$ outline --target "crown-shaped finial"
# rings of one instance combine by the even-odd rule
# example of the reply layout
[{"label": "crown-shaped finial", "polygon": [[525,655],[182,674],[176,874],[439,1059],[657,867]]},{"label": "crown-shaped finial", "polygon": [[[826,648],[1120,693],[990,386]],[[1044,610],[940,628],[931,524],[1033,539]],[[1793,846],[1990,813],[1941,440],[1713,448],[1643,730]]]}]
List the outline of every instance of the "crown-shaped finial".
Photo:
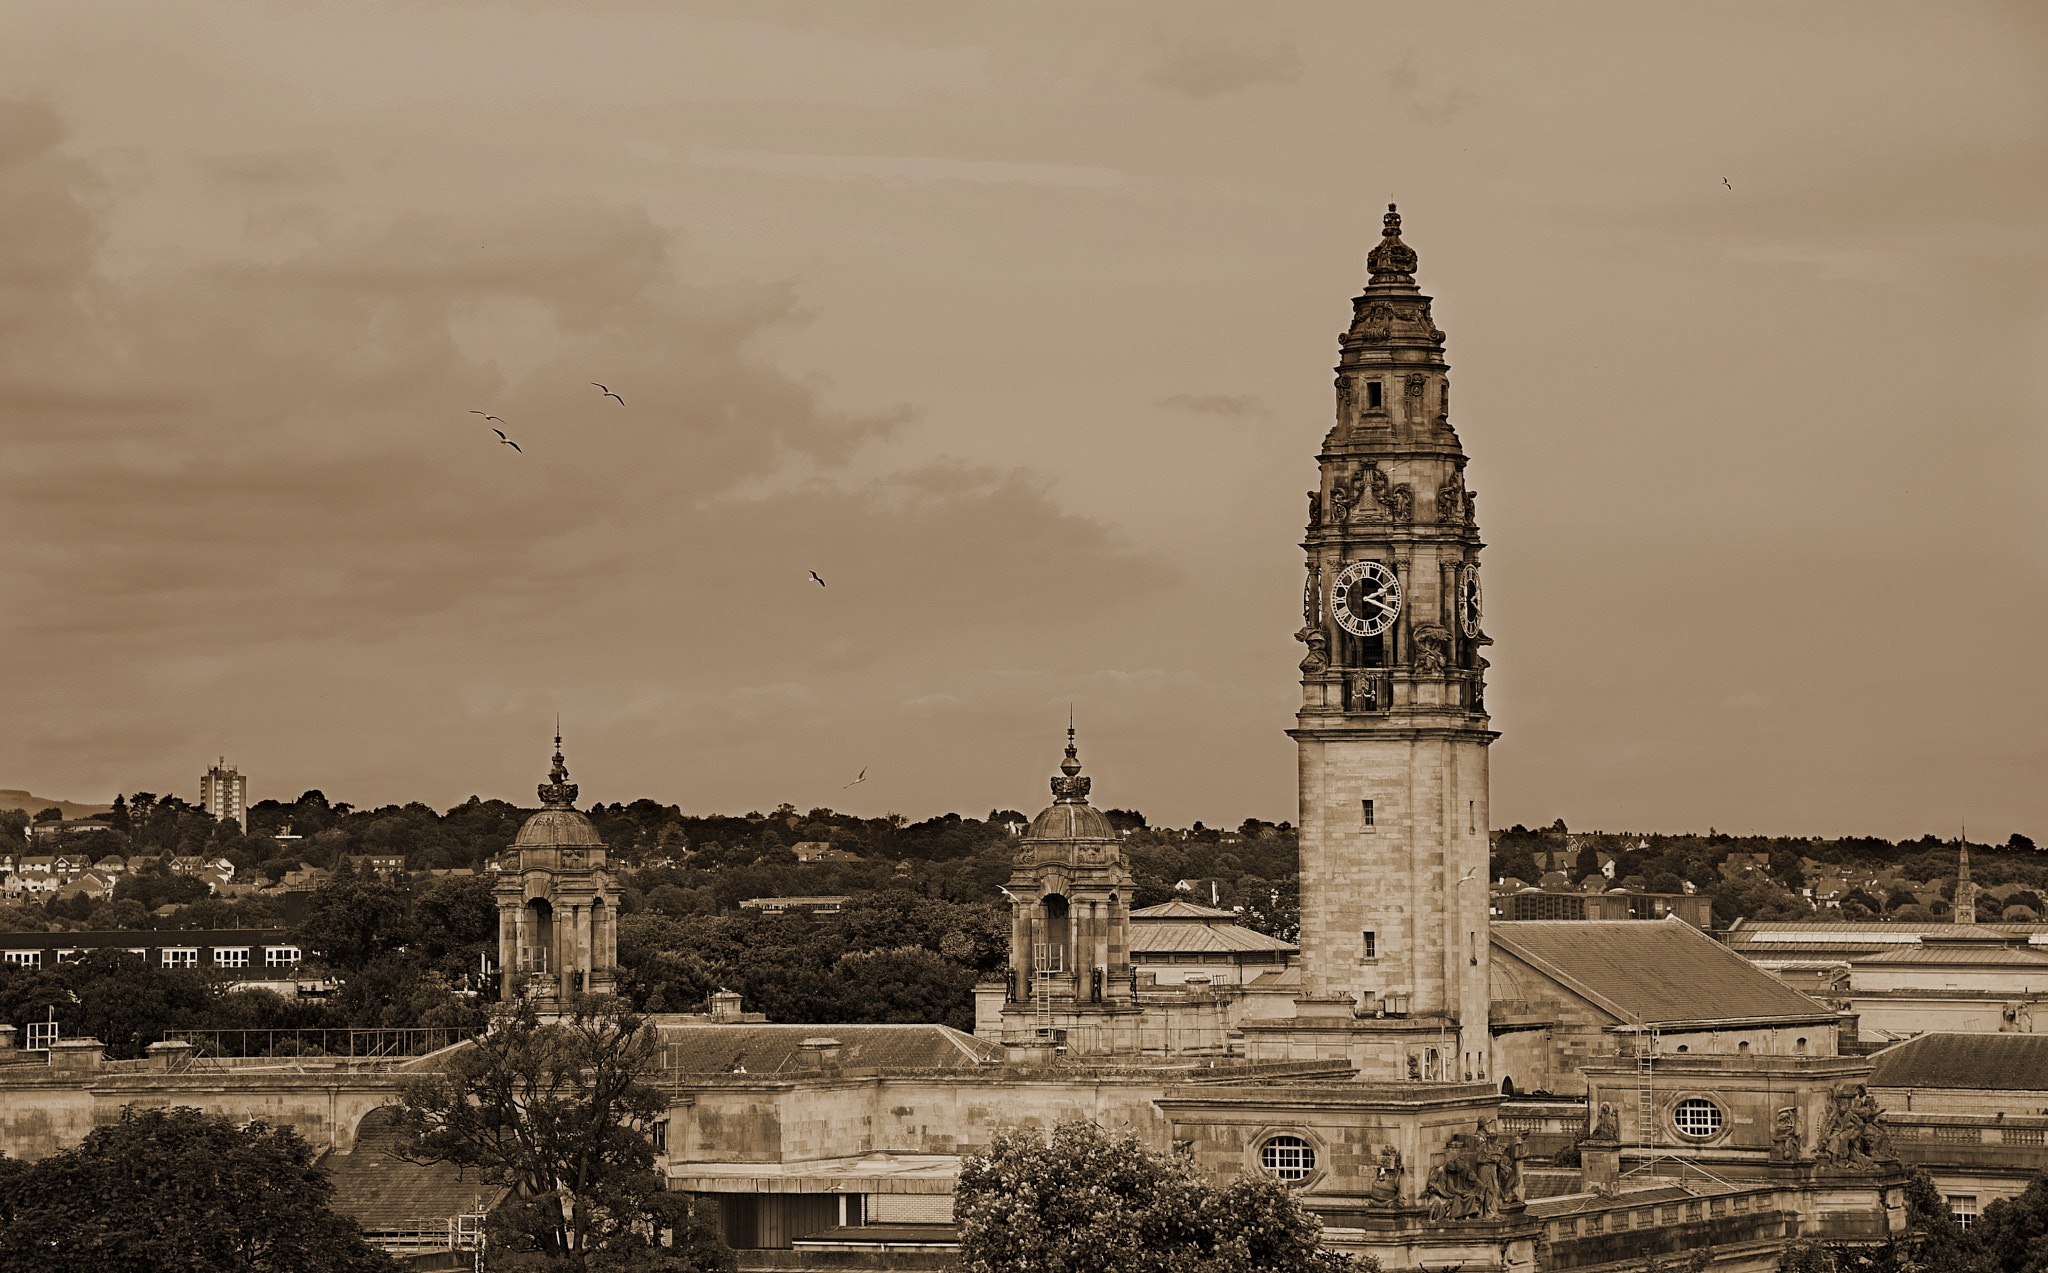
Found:
[{"label": "crown-shaped finial", "polygon": [[1383,219],[1383,241],[1368,254],[1367,263],[1373,282],[1413,282],[1412,276],[1418,262],[1417,254],[1400,240],[1401,220],[1395,204],[1390,203]]},{"label": "crown-shaped finial", "polygon": [[548,780],[537,787],[537,793],[548,808],[573,808],[580,787],[569,781],[569,775],[561,748],[562,742],[558,724],[555,740],[555,750]]}]

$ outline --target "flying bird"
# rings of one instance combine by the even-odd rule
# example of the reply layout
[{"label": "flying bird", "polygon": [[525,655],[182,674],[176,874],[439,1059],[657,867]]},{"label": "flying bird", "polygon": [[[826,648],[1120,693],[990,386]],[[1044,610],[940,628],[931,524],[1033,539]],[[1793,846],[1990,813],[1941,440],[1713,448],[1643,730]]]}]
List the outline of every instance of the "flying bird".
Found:
[{"label": "flying bird", "polygon": [[821,587],[826,587],[825,581],[814,571],[809,571],[809,577],[820,584]]},{"label": "flying bird", "polygon": [[1724,185],[1732,191],[1732,184],[1724,176]]},{"label": "flying bird", "polygon": [[503,421],[500,417],[475,409],[471,409],[469,413],[482,415],[488,421],[494,420],[503,423]]},{"label": "flying bird", "polygon": [[501,440],[505,440],[509,442],[509,439],[503,431],[493,427],[492,431],[498,435]]},{"label": "flying bird", "polygon": [[1462,883],[1471,881],[1475,876],[1479,868],[1473,867],[1466,872],[1456,883]]},{"label": "flying bird", "polygon": [[589,382],[600,389],[604,396],[610,397],[618,401],[622,406],[625,405],[622,397],[612,391],[607,387],[597,382]]},{"label": "flying bird", "polygon": [[523,449],[515,442],[507,438],[501,438],[501,442],[506,445],[510,446],[517,452],[523,455]]},{"label": "flying bird", "polygon": [[849,788],[853,785],[857,785],[864,782],[866,770],[864,766],[857,778],[851,782],[845,785],[842,789]]}]

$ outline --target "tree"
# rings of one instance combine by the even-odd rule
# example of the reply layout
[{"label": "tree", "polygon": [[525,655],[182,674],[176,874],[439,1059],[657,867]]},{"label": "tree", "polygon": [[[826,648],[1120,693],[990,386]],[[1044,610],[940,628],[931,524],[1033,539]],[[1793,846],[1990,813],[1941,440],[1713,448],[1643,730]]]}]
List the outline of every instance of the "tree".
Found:
[{"label": "tree", "polygon": [[1253,1273],[1313,1273],[1346,1269],[1367,1273],[1380,1267],[1374,1259],[1355,1260],[1319,1249],[1320,1225],[1290,1188],[1270,1175],[1240,1175],[1221,1190],[1205,1183],[1189,1159],[1152,1152],[1130,1134],[1113,1134],[1088,1122],[1058,1124],[1048,1140],[1032,1130],[998,1132],[988,1151],[963,1160],[956,1195],[961,1273],[1034,1273],[1051,1268],[1076,1273]]},{"label": "tree", "polygon": [[11,1163],[0,1179],[0,1266],[57,1273],[206,1273],[213,1270],[289,1273],[397,1273],[398,1263],[367,1245],[355,1223],[331,1211],[328,1175],[313,1164],[313,1150],[292,1130],[254,1122],[238,1129],[230,1119],[191,1108],[141,1109],[130,1105],[116,1123],[94,1129],[80,1146],[23,1166]]},{"label": "tree", "polygon": [[[412,1135],[406,1156],[479,1168],[487,1180],[512,1186],[515,1196],[493,1230],[494,1248],[534,1256],[521,1265],[554,1269],[671,1270],[675,1273],[735,1269],[732,1255],[690,1216],[688,1200],[667,1190],[655,1171],[650,1127],[667,1116],[668,1096],[644,1080],[658,1051],[658,1037],[616,999],[584,995],[560,1024],[543,1024],[525,999],[497,1011],[491,1031],[451,1058],[443,1073],[415,1078],[404,1087],[401,1125]],[[658,1245],[655,1233],[669,1232],[673,1246]]]},{"label": "tree", "polygon": [[403,949],[415,938],[416,928],[409,897],[401,886],[378,878],[361,876],[344,865],[315,890],[299,934],[306,945],[339,970],[355,972]]}]

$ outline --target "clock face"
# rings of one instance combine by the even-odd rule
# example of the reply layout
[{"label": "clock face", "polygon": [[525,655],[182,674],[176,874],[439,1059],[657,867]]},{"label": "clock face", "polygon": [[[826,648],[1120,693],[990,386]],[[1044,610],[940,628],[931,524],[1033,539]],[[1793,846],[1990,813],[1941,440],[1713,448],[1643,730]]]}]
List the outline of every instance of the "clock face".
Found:
[{"label": "clock face", "polygon": [[1363,561],[1350,564],[1333,581],[1331,601],[1332,614],[1340,626],[1355,635],[1372,636],[1385,632],[1397,618],[1401,607],[1401,588],[1393,571],[1378,561]]},{"label": "clock face", "polygon": [[1476,563],[1467,563],[1461,569],[1458,583],[1457,602],[1457,611],[1461,632],[1468,639],[1479,636],[1482,613],[1482,592]]}]

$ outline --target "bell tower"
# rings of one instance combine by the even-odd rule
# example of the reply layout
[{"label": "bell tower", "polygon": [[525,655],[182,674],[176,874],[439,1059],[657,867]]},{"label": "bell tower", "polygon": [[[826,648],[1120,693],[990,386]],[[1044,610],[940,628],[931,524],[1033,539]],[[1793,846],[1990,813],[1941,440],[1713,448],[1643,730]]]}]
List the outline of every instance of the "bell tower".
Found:
[{"label": "bell tower", "polygon": [[1298,1017],[1352,1017],[1354,1030],[1388,1031],[1387,1045],[1355,1052],[1368,1064],[1361,1076],[1483,1081],[1488,1065],[1488,747],[1496,736],[1487,726],[1476,500],[1464,483],[1465,454],[1451,421],[1445,338],[1416,282],[1417,253],[1402,241],[1400,216],[1391,204],[1335,368],[1335,423],[1321,444],[1318,487],[1309,493],[1301,662],[1302,706],[1290,735],[1298,743],[1304,987]]}]

